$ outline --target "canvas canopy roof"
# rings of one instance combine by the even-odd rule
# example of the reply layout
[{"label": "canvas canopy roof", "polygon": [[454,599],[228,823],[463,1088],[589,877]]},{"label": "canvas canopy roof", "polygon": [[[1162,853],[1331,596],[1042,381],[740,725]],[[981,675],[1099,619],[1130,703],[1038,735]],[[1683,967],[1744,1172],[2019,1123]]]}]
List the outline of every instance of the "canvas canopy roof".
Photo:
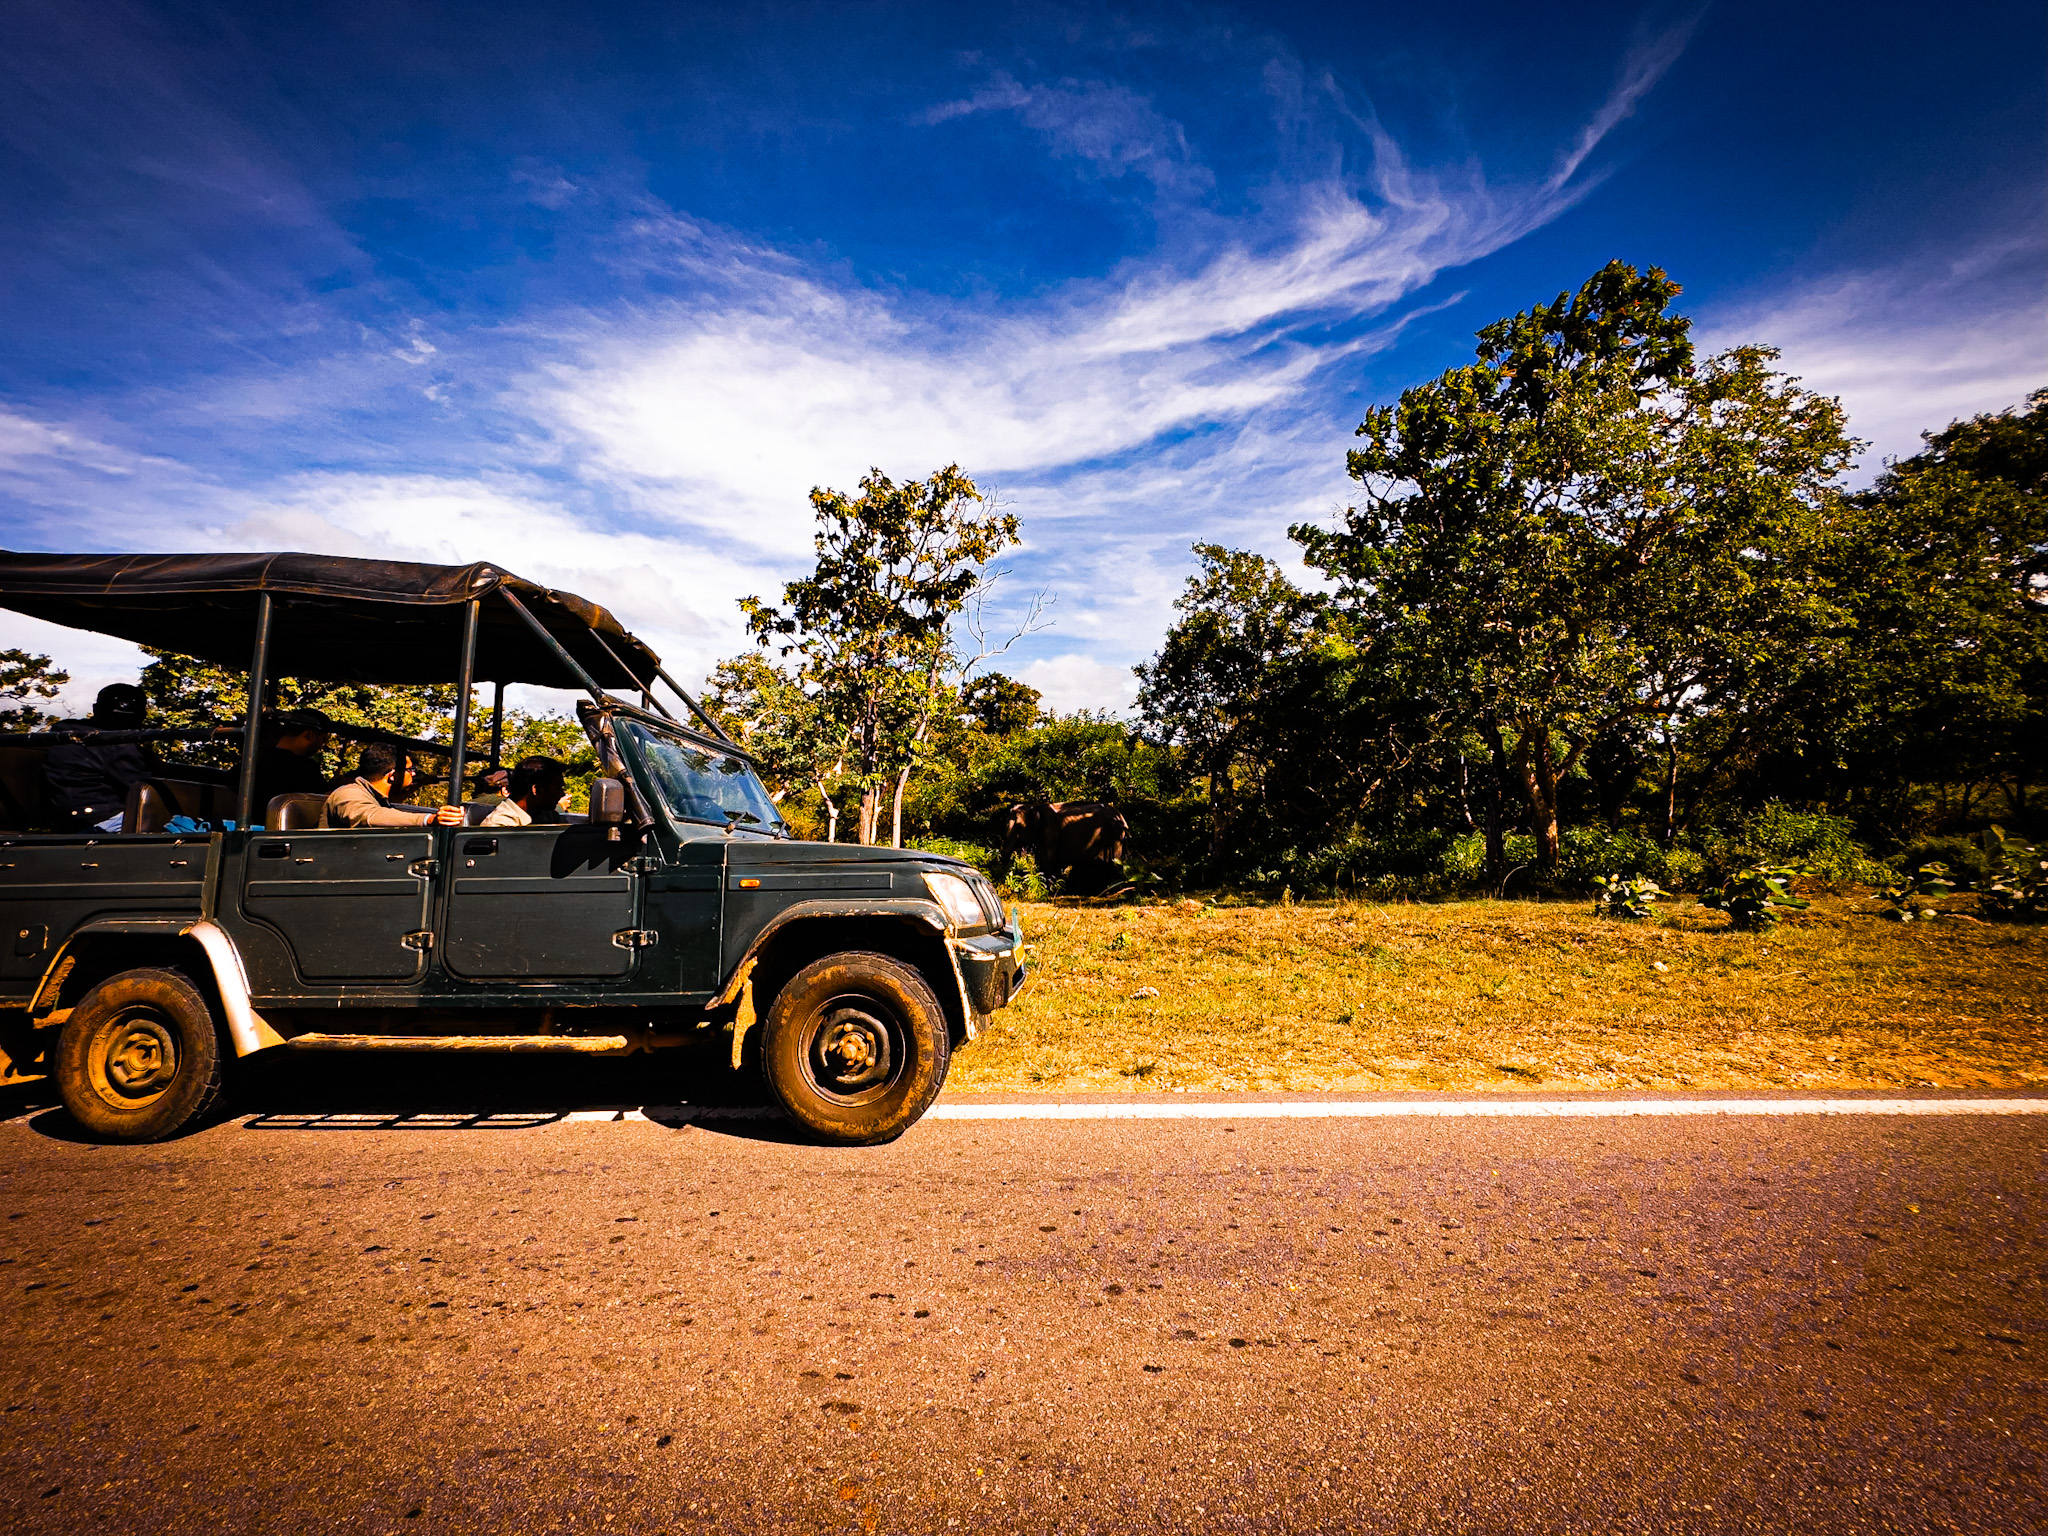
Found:
[{"label": "canvas canopy roof", "polygon": [[[595,681],[605,688],[636,691],[652,684],[660,659],[603,608],[582,598],[533,583],[488,563],[448,566],[294,553],[220,554],[47,554],[0,552],[0,606],[65,626],[98,632],[241,669],[250,665],[260,595],[274,598],[269,675],[376,684],[453,683],[458,679],[465,606],[502,593],[516,598]],[[480,606],[474,680],[579,689],[582,682],[508,602],[484,600]]]}]

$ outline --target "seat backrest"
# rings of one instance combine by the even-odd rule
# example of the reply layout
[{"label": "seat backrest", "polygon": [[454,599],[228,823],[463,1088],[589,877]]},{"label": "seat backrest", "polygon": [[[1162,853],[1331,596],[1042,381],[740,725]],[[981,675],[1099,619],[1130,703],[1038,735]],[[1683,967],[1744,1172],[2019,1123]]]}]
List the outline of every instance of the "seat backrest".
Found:
[{"label": "seat backrest", "polygon": [[43,747],[9,743],[0,747],[0,830],[21,831],[44,826],[46,810],[45,751]]},{"label": "seat backrest", "polygon": [[154,777],[132,784],[124,808],[122,833],[150,833],[164,831],[172,817],[182,816],[216,825],[235,816],[237,795],[232,787],[215,783]]},{"label": "seat backrest", "polygon": [[179,812],[156,781],[139,780],[131,785],[126,798],[121,828],[122,834],[144,834],[164,831],[170,819]]},{"label": "seat backrest", "polygon": [[274,797],[265,808],[262,824],[267,831],[313,830],[324,826],[325,797],[311,794],[285,794]]},{"label": "seat backrest", "polygon": [[501,801],[496,800],[487,801],[466,801],[463,806],[464,814],[464,825],[468,827],[480,826]]}]

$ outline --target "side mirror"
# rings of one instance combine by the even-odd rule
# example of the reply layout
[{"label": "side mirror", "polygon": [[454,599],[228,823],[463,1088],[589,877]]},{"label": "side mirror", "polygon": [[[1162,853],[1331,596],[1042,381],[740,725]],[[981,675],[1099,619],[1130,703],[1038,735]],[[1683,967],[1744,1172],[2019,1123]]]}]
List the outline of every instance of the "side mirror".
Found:
[{"label": "side mirror", "polygon": [[623,784],[615,778],[600,777],[591,782],[588,799],[590,822],[606,826],[607,841],[620,840],[620,829],[625,819],[625,796]]}]

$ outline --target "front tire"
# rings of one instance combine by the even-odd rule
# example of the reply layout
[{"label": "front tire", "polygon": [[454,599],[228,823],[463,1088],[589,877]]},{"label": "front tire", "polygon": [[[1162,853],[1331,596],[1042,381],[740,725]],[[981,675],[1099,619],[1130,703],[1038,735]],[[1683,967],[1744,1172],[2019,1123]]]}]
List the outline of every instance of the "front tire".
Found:
[{"label": "front tire", "polygon": [[850,952],[825,957],[804,968],[776,995],[763,1029],[763,1067],[770,1089],[792,1117],[820,1139],[836,1145],[871,1145],[895,1139],[924,1113],[943,1085],[950,1057],[950,1024],[930,988],[917,970],[880,953]]},{"label": "front tire", "polygon": [[63,1105],[81,1127],[95,1136],[120,1143],[165,1140],[212,1109],[221,1094],[223,1065],[218,1033],[210,1007],[189,979],[173,970],[150,968],[119,973],[98,984],[77,1004],[59,1036],[54,1075]]}]

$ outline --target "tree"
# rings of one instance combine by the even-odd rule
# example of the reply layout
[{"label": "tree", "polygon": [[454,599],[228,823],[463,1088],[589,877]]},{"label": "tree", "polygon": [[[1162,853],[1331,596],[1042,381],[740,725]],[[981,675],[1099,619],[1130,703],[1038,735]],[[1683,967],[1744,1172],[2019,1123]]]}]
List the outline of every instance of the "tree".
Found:
[{"label": "tree", "polygon": [[1133,669],[1140,680],[1136,708],[1161,742],[1185,753],[1194,772],[1209,779],[1212,855],[1222,847],[1229,819],[1234,770],[1248,755],[1256,759],[1255,742],[1270,733],[1272,696],[1282,688],[1283,662],[1306,646],[1315,628],[1319,605],[1264,556],[1199,542],[1192,547],[1202,566],[1187,582],[1174,607],[1179,616],[1155,657]]},{"label": "tree", "polygon": [[821,487],[810,494],[819,527],[814,572],[785,586],[780,607],[750,595],[740,605],[758,645],[797,659],[791,677],[810,708],[844,736],[844,773],[860,797],[858,836],[862,844],[876,841],[883,784],[894,782],[893,842],[900,847],[903,795],[954,679],[967,669],[954,649],[953,626],[985,584],[987,563],[1017,541],[1017,517],[985,507],[983,495],[954,464],[924,480],[897,484],[875,468],[862,480],[858,499]]},{"label": "tree", "polygon": [[972,680],[959,692],[962,715],[989,736],[1007,736],[1028,729],[1041,718],[1041,696],[1039,691],[1001,673],[989,673]]},{"label": "tree", "polygon": [[[1540,867],[1557,868],[1561,785],[1594,745],[1637,721],[1655,722],[1672,751],[1692,720],[1750,701],[1771,677],[1790,678],[1840,639],[1842,615],[1822,585],[1816,560],[1842,503],[1833,485],[1853,454],[1839,405],[1770,370],[1771,350],[1744,346],[1695,365],[1688,320],[1669,309],[1680,288],[1663,273],[1615,261],[1576,291],[1480,330],[1475,359],[1367,413],[1348,463],[1365,496],[1332,530],[1305,524],[1290,530],[1309,562],[1337,583],[1336,605],[1367,652],[1397,660],[1405,685],[1434,699],[1433,719],[1470,721],[1491,759],[1496,781],[1515,789],[1537,834]],[[1500,870],[1498,827],[1489,830],[1489,863]]]},{"label": "tree", "polygon": [[1861,804],[1868,821],[1893,836],[1907,836],[1920,813],[1914,786],[1935,787],[1940,820],[1966,822],[1992,785],[2001,786],[2013,814],[2025,812],[2027,790],[2048,760],[2048,389],[2031,396],[2025,409],[1977,417],[1927,436],[1925,451],[1889,466],[1870,490],[1851,499],[1850,518],[1832,556],[1830,576],[1851,616],[1855,641],[1835,664],[1812,675],[1780,757],[1810,798]]},{"label": "tree", "polygon": [[[276,679],[271,703],[276,709],[316,708],[340,725],[359,726],[417,740],[451,743],[457,690],[454,684],[384,685],[328,682],[285,677]],[[247,705],[247,672],[171,652],[144,648],[153,658],[139,678],[149,701],[151,726],[202,730],[240,719]],[[581,724],[563,717],[508,709],[504,717],[502,760],[512,763],[527,755],[552,756],[566,765],[570,805],[580,802],[598,764]],[[225,769],[239,762],[240,742],[210,741],[189,743],[182,750],[188,761]],[[473,752],[484,745],[490,706],[473,691],[469,747]],[[322,767],[332,777],[346,767],[340,743],[327,747]]]},{"label": "tree", "polygon": [[846,771],[848,732],[824,708],[819,694],[807,691],[792,673],[755,651],[720,661],[702,691],[700,701],[759,765],[765,782],[778,805],[795,788],[817,793],[827,841],[836,841],[840,812],[836,796]]},{"label": "tree", "polygon": [[[0,701],[50,700],[71,680],[67,671],[53,669],[52,657],[17,649],[0,650]],[[53,719],[33,702],[10,702],[0,709],[0,729],[11,731],[31,731]]]}]

